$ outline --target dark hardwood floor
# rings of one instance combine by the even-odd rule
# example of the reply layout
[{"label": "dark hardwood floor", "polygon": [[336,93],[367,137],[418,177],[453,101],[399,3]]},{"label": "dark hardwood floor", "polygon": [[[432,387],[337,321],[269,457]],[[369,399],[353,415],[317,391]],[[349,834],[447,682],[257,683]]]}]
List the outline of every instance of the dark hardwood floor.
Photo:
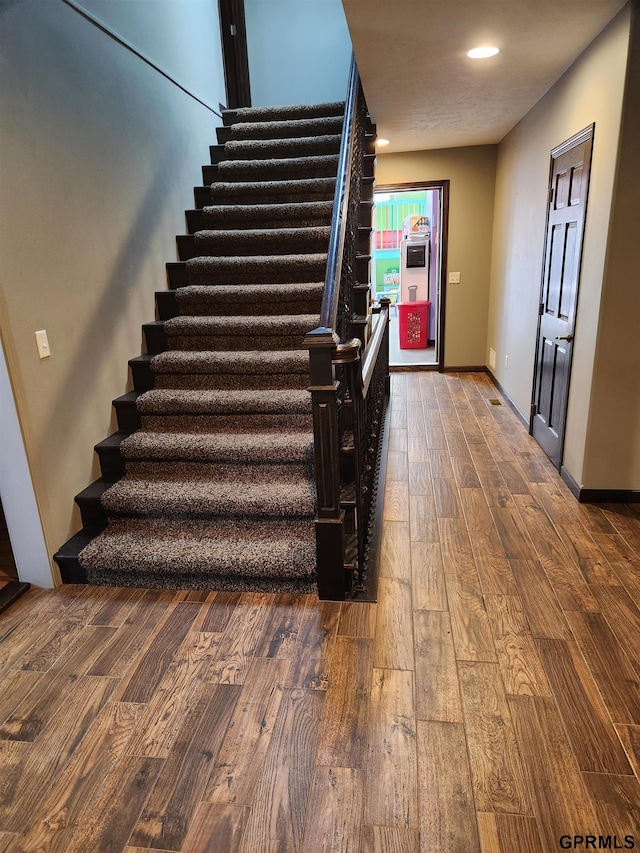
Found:
[{"label": "dark hardwood floor", "polygon": [[610,836],[609,849],[624,849],[626,835],[640,846],[640,506],[580,506],[508,407],[487,402],[500,395],[483,374],[394,374],[378,603],[320,603],[312,596],[172,592],[68,586],[49,591],[32,589],[0,617],[0,853],[141,853],[148,850],[188,853],[475,853],[529,853],[567,849],[565,836]]}]

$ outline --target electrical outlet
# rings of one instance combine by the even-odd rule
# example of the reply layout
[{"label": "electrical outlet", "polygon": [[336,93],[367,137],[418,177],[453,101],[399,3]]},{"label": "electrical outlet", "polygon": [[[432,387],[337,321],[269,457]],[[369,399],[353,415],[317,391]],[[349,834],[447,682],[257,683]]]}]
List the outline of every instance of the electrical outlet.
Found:
[{"label": "electrical outlet", "polygon": [[51,353],[46,330],[40,330],[35,332],[37,346],[40,359],[44,359],[50,357]]},{"label": "electrical outlet", "polygon": [[450,272],[448,276],[448,281],[450,284],[459,283],[461,282],[460,272]]},{"label": "electrical outlet", "polygon": [[509,363],[509,359],[508,355],[505,355],[504,363],[505,369],[508,369]]}]

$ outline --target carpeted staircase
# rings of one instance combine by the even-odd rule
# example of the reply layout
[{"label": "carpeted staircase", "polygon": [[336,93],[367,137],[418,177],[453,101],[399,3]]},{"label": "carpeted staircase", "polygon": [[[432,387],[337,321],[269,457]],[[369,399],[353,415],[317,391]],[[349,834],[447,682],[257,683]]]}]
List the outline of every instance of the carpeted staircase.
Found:
[{"label": "carpeted staircase", "polygon": [[131,360],[136,391],[114,402],[126,428],[99,446],[105,477],[77,498],[86,521],[108,526],[76,552],[79,564],[92,584],[231,590],[315,591],[313,444],[307,351],[302,347],[305,334],[319,324],[344,104],[340,103],[275,109],[241,109],[225,113],[218,144],[211,149],[212,166],[204,167],[206,187],[195,193],[201,209],[186,212],[190,235],[178,238],[180,262],[168,265],[171,290],[157,295],[160,320],[145,326],[148,354]]}]

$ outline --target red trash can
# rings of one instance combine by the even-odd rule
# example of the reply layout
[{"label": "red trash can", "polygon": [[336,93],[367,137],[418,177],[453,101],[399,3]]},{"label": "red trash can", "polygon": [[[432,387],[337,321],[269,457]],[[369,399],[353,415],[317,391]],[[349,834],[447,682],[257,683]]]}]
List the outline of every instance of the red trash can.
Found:
[{"label": "red trash can", "polygon": [[428,342],[429,315],[431,302],[427,301],[397,303],[399,322],[399,341],[400,349],[420,349],[427,348]]}]

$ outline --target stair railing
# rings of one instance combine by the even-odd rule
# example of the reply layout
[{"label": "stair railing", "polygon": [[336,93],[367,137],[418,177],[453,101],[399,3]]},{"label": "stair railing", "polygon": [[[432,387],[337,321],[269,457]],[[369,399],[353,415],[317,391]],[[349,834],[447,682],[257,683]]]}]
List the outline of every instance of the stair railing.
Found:
[{"label": "stair railing", "polygon": [[[309,351],[317,500],[315,521],[318,593],[321,599],[342,600],[363,584],[375,485],[377,455],[389,390],[388,345],[389,300],[372,309],[369,296],[368,253],[363,254],[359,239],[363,194],[363,166],[369,134],[366,105],[355,62],[352,58],[338,168],[327,267],[319,327],[306,335],[305,344]],[[368,182],[370,191],[368,202],[372,201],[372,182]]]}]

